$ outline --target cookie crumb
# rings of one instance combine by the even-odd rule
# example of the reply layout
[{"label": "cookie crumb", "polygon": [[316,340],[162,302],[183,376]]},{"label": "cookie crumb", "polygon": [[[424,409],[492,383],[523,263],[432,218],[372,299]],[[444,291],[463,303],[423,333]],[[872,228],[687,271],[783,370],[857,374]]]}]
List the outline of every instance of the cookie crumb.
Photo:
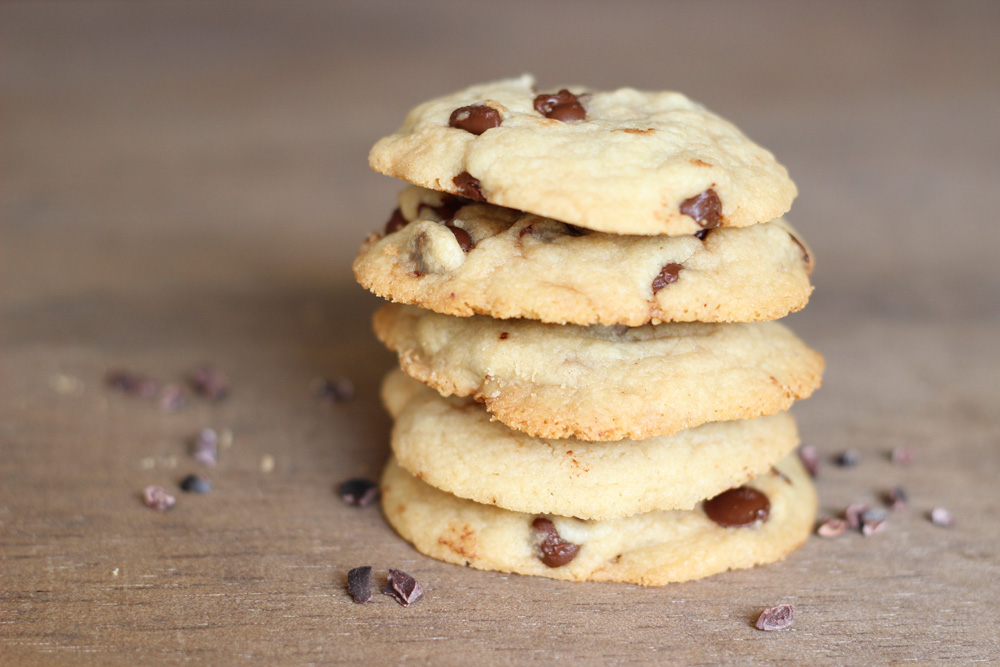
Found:
[{"label": "cookie crumb", "polygon": [[413,577],[402,571],[390,568],[388,572],[388,579],[386,584],[382,590],[382,594],[391,596],[402,606],[407,607],[416,602],[423,597],[423,593],[422,586]]},{"label": "cookie crumb", "polygon": [[171,495],[163,488],[159,486],[148,486],[143,493],[143,497],[145,505],[150,508],[159,511],[163,511],[171,509],[176,503],[175,497]]},{"label": "cookie crumb", "polygon": [[755,624],[756,628],[763,631],[771,631],[787,629],[792,627],[794,620],[795,605],[790,604],[784,604],[765,609],[758,618]]},{"label": "cookie crumb", "polygon": [[373,598],[372,589],[372,566],[363,566],[354,568],[348,572],[348,591],[355,603],[364,603],[371,602]]},{"label": "cookie crumb", "polygon": [[112,576],[117,577],[119,576],[119,568],[115,567],[111,572]]},{"label": "cookie crumb", "polygon": [[943,527],[953,527],[955,524],[955,519],[953,513],[942,507],[936,507],[931,512],[929,516],[933,524]]},{"label": "cookie crumb", "polygon": [[57,373],[51,380],[50,384],[56,393],[62,395],[73,395],[78,396],[84,394],[85,385],[80,379],[63,373]]},{"label": "cookie crumb", "polygon": [[350,505],[361,507],[367,507],[376,501],[380,495],[380,491],[377,483],[367,479],[361,478],[355,478],[344,481],[338,485],[338,492],[341,498]]},{"label": "cookie crumb", "polygon": [[261,472],[266,474],[271,472],[274,470],[276,462],[273,456],[268,454],[264,454],[260,459],[259,464],[259,468]]},{"label": "cookie crumb", "polygon": [[824,538],[832,538],[841,535],[847,529],[847,523],[845,520],[833,517],[830,517],[821,522],[816,531],[817,535]]},{"label": "cookie crumb", "polygon": [[192,442],[192,456],[198,462],[208,466],[213,466],[217,464],[218,458],[218,449],[219,439],[217,433],[212,428],[204,428],[195,437]]}]

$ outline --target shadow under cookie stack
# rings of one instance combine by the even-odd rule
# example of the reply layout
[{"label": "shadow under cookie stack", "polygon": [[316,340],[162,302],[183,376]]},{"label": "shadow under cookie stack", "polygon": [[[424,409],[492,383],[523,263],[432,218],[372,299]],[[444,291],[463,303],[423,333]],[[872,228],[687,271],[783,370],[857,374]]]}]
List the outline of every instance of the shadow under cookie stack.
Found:
[{"label": "shadow under cookie stack", "polygon": [[782,216],[797,193],[784,168],[732,125],[677,93],[573,89],[541,94],[526,76],[469,88],[414,108],[398,132],[377,142],[369,159],[374,170],[410,182],[384,231],[367,240],[354,264],[355,277],[365,288],[391,301],[375,315],[375,333],[399,358],[400,366],[383,381],[383,401],[394,419],[391,457],[382,479],[383,512],[397,532],[430,557],[477,568],[576,580],[621,581],[654,586],[780,560],[806,540],[815,520],[817,501],[812,482],[795,454],[799,436],[787,408],[819,387],[824,359],[775,320],[806,305],[810,292],[811,253]]}]

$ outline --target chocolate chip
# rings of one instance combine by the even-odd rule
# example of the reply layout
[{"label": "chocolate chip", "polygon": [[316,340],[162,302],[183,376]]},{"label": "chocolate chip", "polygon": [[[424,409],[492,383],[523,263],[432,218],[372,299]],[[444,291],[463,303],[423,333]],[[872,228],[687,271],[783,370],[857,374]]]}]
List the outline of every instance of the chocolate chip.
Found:
[{"label": "chocolate chip", "polygon": [[846,530],[847,526],[847,522],[842,519],[830,517],[823,521],[818,527],[816,531],[820,537],[831,538],[838,536]]},{"label": "chocolate chip", "polygon": [[508,339],[510,333],[506,332],[501,332],[499,335],[499,340],[504,340]]},{"label": "chocolate chip", "polygon": [[229,394],[230,386],[228,378],[216,367],[210,364],[205,364],[193,370],[190,376],[190,381],[193,388],[196,392],[216,401],[223,399]]},{"label": "chocolate chip", "polygon": [[656,294],[667,285],[675,282],[678,278],[679,271],[684,268],[681,264],[673,263],[669,263],[664,265],[658,275],[652,280],[652,294]]},{"label": "chocolate chip", "polygon": [[400,208],[398,206],[393,212],[390,218],[387,222],[384,228],[384,235],[389,235],[405,227],[409,222],[403,215]]},{"label": "chocolate chip", "polygon": [[146,506],[157,511],[164,511],[173,508],[176,503],[176,499],[163,488],[159,486],[149,486],[144,490],[143,499]]},{"label": "chocolate chip", "polygon": [[730,489],[704,502],[704,511],[711,520],[723,527],[734,527],[747,526],[767,520],[770,510],[769,500],[765,494],[751,487],[743,486],[734,489]]},{"label": "chocolate chip", "polygon": [[135,396],[142,398],[152,398],[156,396],[160,389],[159,383],[155,380],[146,376],[128,371],[122,370],[118,370],[108,374],[106,381],[112,388],[128,395]]},{"label": "chocolate chip", "polygon": [[459,209],[469,204],[467,199],[450,195],[444,195],[441,205],[435,206],[425,203],[421,203],[418,207],[418,212],[426,209],[431,211],[442,221],[447,221],[452,219]]},{"label": "chocolate chip", "polygon": [[473,200],[482,202],[486,201],[481,189],[479,180],[474,177],[468,172],[463,172],[454,177],[453,182],[455,186],[463,196]]},{"label": "chocolate chip", "polygon": [[217,434],[212,428],[204,428],[194,438],[192,442],[192,455],[195,460],[205,465],[213,466],[217,463],[219,439]]},{"label": "chocolate chip", "polygon": [[534,98],[534,108],[545,117],[564,122],[583,120],[586,116],[586,112],[578,97],[566,89],[562,89],[556,94],[541,94]]},{"label": "chocolate chip", "polygon": [[340,403],[348,401],[352,399],[354,395],[354,385],[349,379],[340,377],[332,380],[323,378],[316,379],[313,384],[313,389],[317,396],[332,403]]},{"label": "chocolate chip", "polygon": [[761,614],[757,620],[755,626],[758,629],[764,631],[772,631],[786,629],[792,627],[794,619],[795,606],[790,604],[783,604],[778,606],[766,609]]},{"label": "chocolate chip", "polygon": [[533,520],[532,529],[543,536],[539,549],[541,553],[540,560],[547,566],[551,568],[560,567],[569,563],[576,557],[580,549],[580,545],[569,542],[560,537],[554,524],[551,520],[540,517]]},{"label": "chocolate chip", "polygon": [[849,449],[841,453],[835,458],[835,462],[842,467],[855,467],[860,461],[860,453],[855,449]]},{"label": "chocolate chip", "polygon": [[704,241],[711,232],[713,230],[711,229],[704,229],[697,232],[693,235],[700,240]]},{"label": "chocolate chip", "polygon": [[211,492],[211,482],[207,479],[199,475],[191,474],[186,477],[181,481],[179,486],[183,491],[200,494],[205,494]]},{"label": "chocolate chip", "polygon": [[932,510],[929,516],[933,524],[943,527],[953,527],[955,524],[955,519],[952,512],[942,507],[937,507]]},{"label": "chocolate chip", "polygon": [[402,571],[390,568],[388,574],[388,580],[381,593],[392,597],[402,606],[407,607],[414,603],[423,597],[423,591],[421,585],[413,577]]},{"label": "chocolate chip", "polygon": [[722,208],[720,199],[713,189],[708,189],[700,194],[685,200],[681,203],[679,209],[681,213],[692,218],[704,228],[712,228],[720,225]]},{"label": "chocolate chip", "polygon": [[371,601],[373,597],[372,590],[372,566],[363,566],[354,568],[348,572],[348,591],[355,603],[366,603]]},{"label": "chocolate chip", "polygon": [[446,227],[451,230],[454,235],[456,240],[463,251],[466,253],[470,252],[474,245],[472,238],[467,231],[463,229],[450,224],[446,225]]},{"label": "chocolate chip", "polygon": [[804,445],[798,448],[798,455],[800,460],[807,471],[812,478],[816,478],[820,461],[819,452],[811,445]]},{"label": "chocolate chip", "polygon": [[377,484],[371,480],[360,478],[354,478],[343,482],[338,485],[338,493],[344,501],[351,505],[359,507],[366,507],[372,504],[379,496],[379,488]]},{"label": "chocolate chip", "polygon": [[489,129],[499,126],[502,121],[499,111],[486,105],[474,105],[459,108],[453,111],[449,119],[449,126],[466,131],[475,135],[480,135]]}]

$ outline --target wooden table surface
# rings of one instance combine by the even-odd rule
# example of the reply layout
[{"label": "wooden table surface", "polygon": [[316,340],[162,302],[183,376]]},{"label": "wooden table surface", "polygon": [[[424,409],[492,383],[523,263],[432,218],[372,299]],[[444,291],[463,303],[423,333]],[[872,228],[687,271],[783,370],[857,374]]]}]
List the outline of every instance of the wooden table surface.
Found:
[{"label": "wooden table surface", "polygon": [[[1000,2],[591,2],[571,3],[12,3],[0,8],[0,664],[503,663],[608,664],[630,662],[841,664],[1000,661],[1000,381],[1000,41]],[[575,584],[465,569],[424,558],[390,531],[377,508],[347,507],[333,490],[343,478],[376,475],[387,454],[388,420],[377,401],[377,385],[394,360],[372,338],[368,319],[379,303],[353,283],[349,263],[362,239],[389,216],[399,184],[367,170],[367,149],[426,97],[522,71],[535,71],[542,83],[679,89],[734,121],[786,163],[801,193],[790,215],[819,258],[813,302],[788,322],[829,360],[825,387],[796,409],[804,439],[825,456],[818,484],[824,514],[903,485],[912,502],[878,536],[812,540],[781,564],[656,589],[610,584]],[[109,370],[127,369],[174,382],[205,361],[230,375],[232,394],[219,404],[199,399],[169,415],[151,401],[114,393],[103,381]],[[407,570],[425,585],[426,598],[407,609],[380,595],[374,605],[354,605],[343,589],[347,570],[363,564]],[[209,495],[180,494],[176,509],[157,514],[139,498],[147,484],[171,487],[190,472],[207,472],[215,487]],[[205,426],[233,433],[217,467],[208,471],[190,458],[188,440]],[[764,606],[797,604],[793,630],[762,634],[751,625]],[[335,406],[313,395],[314,378],[352,379],[355,399]],[[918,459],[908,469],[890,464],[888,452],[901,444],[913,447]],[[933,526],[926,514],[939,505],[955,513],[954,528]],[[859,466],[839,469],[829,459],[849,447],[861,452]]]}]

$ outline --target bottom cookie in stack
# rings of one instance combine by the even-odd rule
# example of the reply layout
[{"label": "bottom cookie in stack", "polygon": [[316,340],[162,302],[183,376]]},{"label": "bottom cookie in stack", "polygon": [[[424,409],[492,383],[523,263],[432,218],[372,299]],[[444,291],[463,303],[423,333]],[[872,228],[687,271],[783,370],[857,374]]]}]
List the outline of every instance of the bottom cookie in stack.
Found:
[{"label": "bottom cookie in stack", "polygon": [[382,396],[396,421],[392,437],[395,454],[382,479],[383,510],[396,531],[429,557],[478,568],[580,581],[620,581],[652,586],[699,578],[725,571],[778,561],[808,539],[818,503],[811,480],[792,450],[798,442],[793,419],[786,414],[752,420],[703,425],[668,437],[606,443],[532,438],[489,419],[488,413],[471,399],[444,398],[395,370],[386,380]]}]

